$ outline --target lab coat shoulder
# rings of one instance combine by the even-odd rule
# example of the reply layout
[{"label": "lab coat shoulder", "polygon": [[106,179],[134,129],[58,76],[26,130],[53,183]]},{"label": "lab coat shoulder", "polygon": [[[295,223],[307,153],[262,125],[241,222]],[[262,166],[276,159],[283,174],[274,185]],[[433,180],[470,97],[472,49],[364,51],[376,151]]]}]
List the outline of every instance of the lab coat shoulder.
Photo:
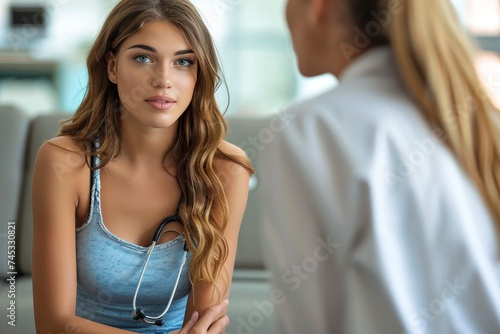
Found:
[{"label": "lab coat shoulder", "polygon": [[299,152],[310,159],[302,159],[317,165],[330,162],[342,171],[348,168],[350,172],[345,175],[366,178],[374,171],[373,165],[381,162],[381,155],[399,156],[408,149],[409,143],[433,134],[427,132],[419,134],[426,125],[417,109],[401,88],[394,84],[368,79],[352,85],[341,86],[314,99],[290,106],[286,111],[287,117],[290,121],[283,132],[279,134],[275,144],[283,146],[289,151]]},{"label": "lab coat shoulder", "polygon": [[[317,222],[316,231],[308,233],[343,235],[348,239],[355,235],[361,224],[365,224],[371,211],[372,186],[388,187],[385,172],[390,170],[387,156],[398,156],[398,152],[404,144],[401,140],[402,123],[400,112],[414,112],[404,98],[394,98],[393,93],[380,96],[380,84],[371,80],[362,80],[354,86],[341,86],[314,99],[293,105],[286,109],[282,118],[287,120],[284,130],[277,134],[267,149],[262,152],[260,173],[265,201],[272,202],[281,209],[270,213],[274,225],[287,223],[294,226],[304,220]],[[391,92],[395,90],[385,89]]]},{"label": "lab coat shoulder", "polygon": [[[290,120],[283,132],[278,134],[262,158],[266,166],[260,172],[266,185],[280,184],[280,189],[270,189],[267,194],[273,202],[279,196],[289,215],[286,220],[290,224],[297,223],[295,210],[300,210],[304,218],[316,221],[320,225],[318,233],[332,232],[343,237],[347,242],[355,242],[357,235],[368,228],[386,228],[390,223],[404,234],[422,233],[438,243],[437,235],[450,227],[448,221],[466,222],[472,211],[484,217],[483,221],[490,222],[480,196],[446,146],[444,132],[427,124],[418,109],[396,79],[390,76],[363,78],[335,89],[314,99],[291,106],[286,112]],[[276,213],[276,221],[283,221],[282,213]],[[417,223],[410,225],[409,220]]]}]

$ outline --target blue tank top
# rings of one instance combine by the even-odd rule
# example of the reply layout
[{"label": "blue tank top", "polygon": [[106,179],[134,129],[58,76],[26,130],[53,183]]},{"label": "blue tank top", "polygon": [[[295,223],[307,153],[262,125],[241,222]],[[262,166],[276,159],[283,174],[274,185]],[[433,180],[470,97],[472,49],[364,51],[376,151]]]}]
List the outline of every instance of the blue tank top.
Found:
[{"label": "blue tank top", "polygon": [[[103,223],[100,201],[100,170],[94,170],[91,175],[91,199],[89,217],[86,223],[76,230],[77,272],[77,292],[76,315],[99,323],[126,330],[143,333],[168,333],[182,327],[190,286],[188,277],[189,253],[172,303],[169,310],[163,318],[165,322],[164,326],[150,325],[132,318],[134,293],[147,255],[148,248],[130,243],[111,233]],[[183,254],[184,238],[180,234],[178,237],[168,242],[156,245],[147,266],[137,298],[137,307],[143,308],[148,316],[159,316],[165,309],[173,289]],[[92,166],[98,165],[98,157],[92,159]]]}]

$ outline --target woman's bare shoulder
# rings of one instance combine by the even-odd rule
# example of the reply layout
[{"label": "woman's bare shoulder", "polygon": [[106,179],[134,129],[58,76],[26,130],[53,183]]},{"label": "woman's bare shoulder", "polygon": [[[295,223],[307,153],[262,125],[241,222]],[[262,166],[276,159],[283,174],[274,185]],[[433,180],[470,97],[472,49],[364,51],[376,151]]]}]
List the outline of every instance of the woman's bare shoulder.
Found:
[{"label": "woman's bare shoulder", "polygon": [[73,151],[83,153],[81,149],[77,144],[75,140],[69,136],[57,136],[45,142],[44,145],[49,144],[50,146],[57,147],[64,150]]},{"label": "woman's bare shoulder", "polygon": [[37,164],[46,165],[50,165],[52,170],[58,175],[69,174],[73,174],[76,172],[83,170],[87,168],[86,157],[85,153],[70,136],[59,136],[46,141],[42,144],[38,152],[37,159]]},{"label": "woman's bare shoulder", "polygon": [[221,152],[226,154],[243,158],[246,158],[247,156],[244,150],[243,150],[237,146],[226,141],[221,141],[221,142],[218,147]]},{"label": "woman's bare shoulder", "polygon": [[[249,171],[242,165],[232,160],[221,158],[219,162],[219,172],[220,176],[224,179],[228,179],[234,181],[235,178],[240,179],[248,179],[250,175]],[[248,158],[244,150],[226,141],[222,141],[219,146],[219,150],[224,154],[238,158],[242,159],[247,160]]]},{"label": "woman's bare shoulder", "polygon": [[56,154],[60,154],[65,152],[69,152],[78,155],[85,156],[85,152],[81,148],[74,139],[68,136],[59,136],[48,140],[43,143],[41,147],[42,148],[49,153]]}]

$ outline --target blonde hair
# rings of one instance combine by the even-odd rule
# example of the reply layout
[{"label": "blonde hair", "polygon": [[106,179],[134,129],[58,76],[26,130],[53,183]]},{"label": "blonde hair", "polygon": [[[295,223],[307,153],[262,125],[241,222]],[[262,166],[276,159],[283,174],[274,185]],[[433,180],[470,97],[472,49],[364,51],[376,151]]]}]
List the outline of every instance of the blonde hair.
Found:
[{"label": "blonde hair", "polygon": [[432,127],[442,129],[445,134],[445,142],[482,195],[494,220],[498,234],[500,232],[500,132],[495,118],[500,116],[498,109],[493,104],[481,82],[475,68],[474,59],[475,46],[463,30],[455,11],[449,0],[349,0],[356,23],[364,26],[376,11],[390,13],[390,20],[383,31],[382,38],[377,39],[376,44],[389,43],[392,49],[402,77],[412,97],[420,107],[425,118]]},{"label": "blonde hair", "polygon": [[[253,174],[253,169],[249,160],[245,158],[226,154],[218,149],[219,145],[226,135],[227,125],[217,105],[214,94],[221,82],[219,75],[220,69],[214,45],[209,32],[198,12],[189,0],[121,0],[107,18],[87,57],[89,81],[85,97],[73,117],[64,122],[60,134],[69,136],[89,155],[99,155],[101,163],[97,168],[102,168],[119,154],[121,121],[120,102],[117,87],[108,80],[107,59],[109,52],[117,54],[124,41],[139,30],[146,22],[166,20],[176,26],[183,34],[198,59],[198,77],[191,103],[179,119],[177,139],[168,155],[177,162],[177,178],[181,188],[183,199],[179,210],[184,226],[187,244],[192,254],[189,269],[189,277],[192,284],[214,284],[221,273],[225,261],[228,255],[228,246],[224,234],[228,216],[228,206],[223,183],[218,175],[216,159],[224,159],[237,163]],[[222,221],[217,220],[214,207],[222,211]],[[90,149],[97,139],[100,147],[95,152]]]}]

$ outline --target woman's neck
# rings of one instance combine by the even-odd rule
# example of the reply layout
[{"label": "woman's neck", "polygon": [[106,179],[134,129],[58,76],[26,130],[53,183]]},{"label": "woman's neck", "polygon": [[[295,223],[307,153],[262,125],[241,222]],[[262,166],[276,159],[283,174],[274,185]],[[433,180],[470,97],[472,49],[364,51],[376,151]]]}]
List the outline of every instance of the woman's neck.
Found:
[{"label": "woman's neck", "polygon": [[178,124],[177,122],[168,128],[164,129],[156,129],[148,127],[135,125],[130,122],[122,121],[120,145],[120,153],[117,158],[133,166],[139,167],[146,164],[148,167],[159,166],[165,168],[165,157],[174,144],[177,138],[177,130]]}]

